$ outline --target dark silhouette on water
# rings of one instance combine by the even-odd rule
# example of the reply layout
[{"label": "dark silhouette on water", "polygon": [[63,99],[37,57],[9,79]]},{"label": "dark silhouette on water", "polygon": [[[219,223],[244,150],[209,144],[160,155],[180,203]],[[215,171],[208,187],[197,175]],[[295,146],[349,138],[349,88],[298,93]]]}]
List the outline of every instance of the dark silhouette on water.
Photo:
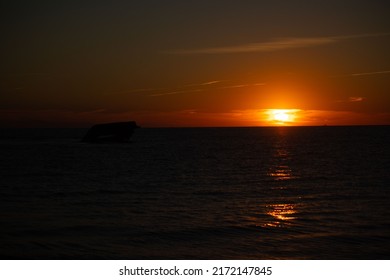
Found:
[{"label": "dark silhouette on water", "polygon": [[87,134],[83,137],[82,142],[92,143],[109,142],[128,142],[133,133],[135,129],[140,127],[133,120],[128,122],[119,122],[102,124],[98,124],[93,126],[88,130]]}]

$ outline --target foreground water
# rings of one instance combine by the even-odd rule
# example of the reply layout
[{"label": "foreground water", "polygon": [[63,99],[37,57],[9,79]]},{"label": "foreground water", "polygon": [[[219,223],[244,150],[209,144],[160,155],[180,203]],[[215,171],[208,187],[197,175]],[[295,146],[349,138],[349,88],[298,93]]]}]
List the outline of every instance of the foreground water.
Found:
[{"label": "foreground water", "polygon": [[390,126],[372,127],[327,127],[139,129],[129,144],[87,144],[78,142],[86,130],[54,129],[1,130],[0,138],[0,257],[4,259],[390,259],[390,185]]}]

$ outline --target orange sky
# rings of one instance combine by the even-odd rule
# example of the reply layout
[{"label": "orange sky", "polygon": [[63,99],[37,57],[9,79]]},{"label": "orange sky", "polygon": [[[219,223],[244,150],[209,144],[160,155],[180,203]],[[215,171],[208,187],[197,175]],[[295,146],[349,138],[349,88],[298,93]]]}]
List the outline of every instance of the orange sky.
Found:
[{"label": "orange sky", "polygon": [[[390,58],[390,24],[385,1],[324,1],[317,3],[306,0],[288,2],[272,1],[241,1],[234,4],[216,0],[187,2],[171,0],[159,1],[112,3],[105,1],[70,1],[59,3],[50,1],[11,3],[4,4],[5,17],[1,17],[4,43],[0,47],[1,63],[0,68],[0,127],[82,127],[101,122],[133,120],[145,127],[312,125],[351,125],[390,124]],[[269,109],[293,109],[287,121],[276,121],[270,117]]]}]

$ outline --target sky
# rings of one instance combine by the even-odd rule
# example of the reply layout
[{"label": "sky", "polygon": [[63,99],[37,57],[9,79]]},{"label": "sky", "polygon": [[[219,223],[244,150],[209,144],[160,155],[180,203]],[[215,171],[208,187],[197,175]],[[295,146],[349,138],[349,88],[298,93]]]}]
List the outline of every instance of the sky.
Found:
[{"label": "sky", "polygon": [[390,125],[390,20],[386,1],[371,0],[367,1],[259,0],[155,1],[151,0],[105,1],[38,1],[3,1],[0,5],[1,36],[0,55],[0,127],[86,127],[95,123],[134,120],[143,127],[242,126],[302,125]]}]

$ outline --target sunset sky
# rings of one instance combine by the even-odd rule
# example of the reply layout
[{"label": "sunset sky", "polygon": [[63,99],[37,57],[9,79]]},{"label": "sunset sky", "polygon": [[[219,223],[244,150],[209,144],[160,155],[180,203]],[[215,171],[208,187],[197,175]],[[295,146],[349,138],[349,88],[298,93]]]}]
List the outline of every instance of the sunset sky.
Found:
[{"label": "sunset sky", "polygon": [[210,0],[204,1],[162,0],[116,1],[28,1],[22,0],[1,2],[0,123],[0,127],[82,127],[101,122],[136,120],[143,127],[312,125],[345,125],[390,124],[390,20],[387,1],[370,0],[364,1],[267,0],[247,1]]}]

